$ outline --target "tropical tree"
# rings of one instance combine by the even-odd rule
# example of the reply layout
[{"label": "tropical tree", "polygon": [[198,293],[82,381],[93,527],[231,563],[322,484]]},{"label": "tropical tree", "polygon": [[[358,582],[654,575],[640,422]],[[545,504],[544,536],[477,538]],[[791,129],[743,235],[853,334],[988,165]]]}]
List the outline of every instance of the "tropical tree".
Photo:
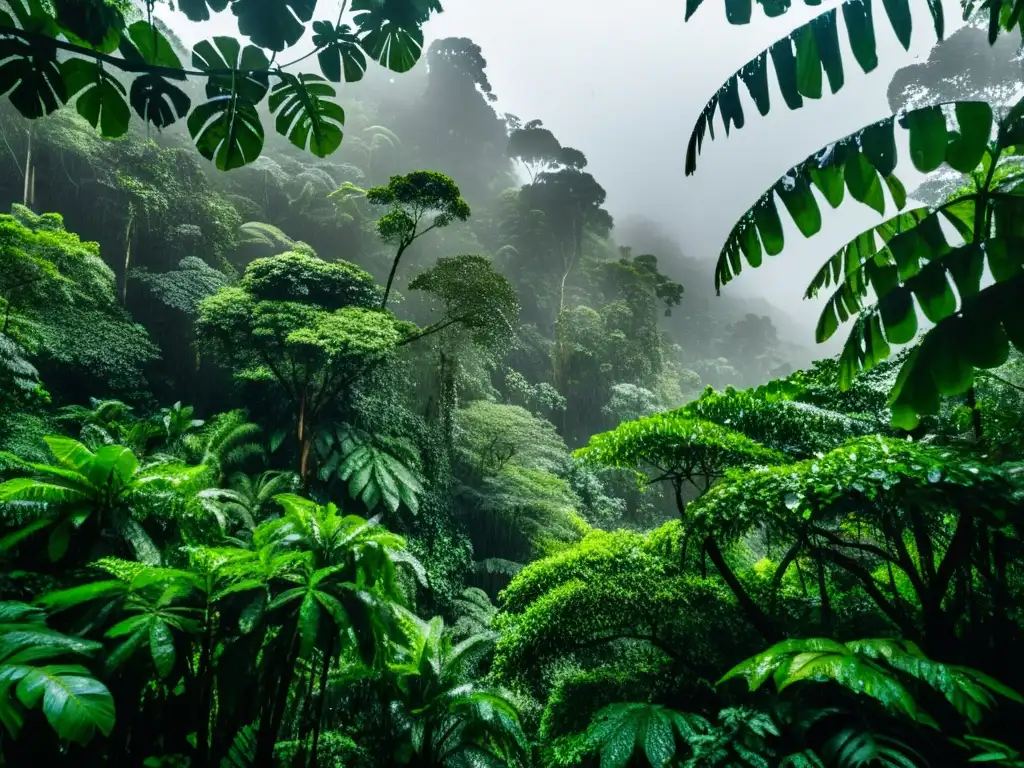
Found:
[{"label": "tropical tree", "polygon": [[377,221],[376,228],[381,240],[397,247],[381,300],[380,308],[385,310],[400,261],[403,255],[416,239],[435,229],[446,227],[456,221],[466,221],[470,214],[470,207],[463,199],[456,183],[449,177],[439,172],[422,170],[412,172],[403,176],[392,176],[387,186],[373,187],[366,191],[366,200],[373,205],[386,206],[389,210]]},{"label": "tropical tree", "polygon": [[[308,56],[274,67],[265,50],[278,54],[294,46],[306,32],[317,3],[264,4],[235,0],[230,4],[247,45],[229,36],[199,42],[192,53],[192,70],[183,65],[177,49],[154,18],[152,5],[147,5],[145,18],[138,18],[133,4],[91,0],[78,3],[13,0],[0,15],[0,36],[11,56],[0,72],[0,88],[24,117],[35,120],[73,102],[79,114],[105,137],[120,137],[128,132],[132,110],[147,123],[161,130],[183,119],[201,155],[226,171],[255,161],[263,149],[264,131],[257,106],[266,101],[278,132],[296,146],[324,158],[341,145],[345,114],[333,100],[335,89],[329,84],[361,80],[368,56],[394,72],[408,72],[419,58],[423,44],[422,24],[441,9],[439,4],[392,0],[382,3],[357,0],[343,6],[336,23],[324,20],[312,23],[313,41],[322,74],[294,74],[287,69]],[[192,22],[205,22],[228,7],[228,1],[188,0],[177,7]],[[174,83],[191,78],[205,81],[205,101],[193,106],[191,95]],[[119,75],[133,76],[128,88]]]},{"label": "tropical tree", "polygon": [[462,765],[466,760],[513,765],[525,765],[530,749],[520,724],[517,709],[505,691],[474,681],[480,659],[493,647],[493,637],[487,634],[472,635],[454,646],[440,616],[425,622],[408,611],[400,611],[401,637],[390,644],[389,673],[394,679],[394,703],[395,721],[399,731],[395,758],[401,763],[425,767]]},{"label": "tropical tree", "polygon": [[132,451],[120,445],[105,445],[94,453],[76,440],[59,436],[48,436],[45,440],[57,464],[23,463],[29,475],[14,478],[0,484],[0,503],[17,512],[11,519],[14,529],[3,538],[3,550],[8,550],[40,532],[49,531],[47,550],[49,561],[56,562],[73,549],[76,561],[89,557],[110,533],[126,543],[137,558],[143,562],[159,563],[161,554],[140,521],[201,478],[203,468],[162,463],[142,465]]}]

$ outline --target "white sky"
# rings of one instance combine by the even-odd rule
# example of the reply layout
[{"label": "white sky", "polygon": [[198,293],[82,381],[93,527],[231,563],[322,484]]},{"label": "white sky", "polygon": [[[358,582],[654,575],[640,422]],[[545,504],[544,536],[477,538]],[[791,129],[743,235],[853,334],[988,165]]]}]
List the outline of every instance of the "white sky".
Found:
[{"label": "white sky", "polygon": [[[616,217],[638,212],[660,221],[680,239],[689,255],[713,260],[733,224],[756,197],[792,165],[815,150],[887,114],[886,87],[895,69],[926,59],[935,39],[924,0],[911,0],[915,23],[911,51],[901,50],[878,0],[874,11],[880,63],[875,72],[864,76],[855,62],[839,24],[847,80],[843,90],[792,113],[784,108],[773,81],[772,113],[760,118],[742,87],[747,125],[730,137],[706,144],[695,176],[685,177],[682,170],[691,126],[710,96],[728,76],[770,43],[836,2],[812,8],[797,5],[778,20],[764,18],[755,2],[753,23],[740,27],[727,24],[722,0],[707,0],[690,21],[683,23],[684,0],[442,0],[446,11],[427,24],[427,40],[450,36],[470,37],[482,48],[500,112],[513,112],[525,120],[540,118],[563,143],[580,148],[590,160],[589,169],[608,191],[608,207]],[[759,270],[747,272],[725,289],[738,295],[762,295],[806,325],[808,345],[820,305],[800,298],[816,266],[846,239],[880,220],[875,213],[853,201],[825,217],[824,233],[808,241],[790,226],[787,251]],[[179,22],[180,14],[168,19],[188,45],[213,34],[236,34],[233,16],[227,11],[202,28]],[[959,4],[946,0],[947,36],[961,24]],[[317,17],[337,15],[337,0],[320,0]],[[912,190],[919,178],[901,163],[903,181]],[[686,286],[687,291],[714,290],[710,280],[707,286]]]}]

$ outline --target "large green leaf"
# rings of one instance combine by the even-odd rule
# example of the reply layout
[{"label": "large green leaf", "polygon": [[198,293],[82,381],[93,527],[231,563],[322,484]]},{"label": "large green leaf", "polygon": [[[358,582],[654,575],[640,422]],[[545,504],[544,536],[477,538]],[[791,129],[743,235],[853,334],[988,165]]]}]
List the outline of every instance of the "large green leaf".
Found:
[{"label": "large green leaf", "polygon": [[260,47],[275,51],[281,51],[295,44],[302,36],[305,30],[305,24],[311,20],[317,4],[317,0],[233,0],[231,7],[234,14],[238,19],[238,30]]},{"label": "large green leaf", "polygon": [[126,91],[123,85],[106,71],[101,63],[81,58],[69,58],[62,63],[61,69],[65,84],[67,100],[78,96],[75,106],[79,114],[106,138],[118,138],[128,131],[130,120],[130,111],[126,98]]},{"label": "large green leaf", "polygon": [[253,105],[261,101],[269,89],[269,78],[268,71],[270,63],[263,50],[249,44],[243,48],[234,37],[219,36],[199,42],[193,49],[192,61],[196,68],[210,73],[207,80],[206,93],[208,97],[229,96]]},{"label": "large green leaf", "polygon": [[44,40],[35,40],[31,43],[16,37],[0,38],[0,95],[7,95],[17,110],[26,118],[35,119],[56,111],[66,101],[66,88],[56,56],[56,48]]},{"label": "large green leaf", "polygon": [[[764,68],[764,57],[770,50],[783,99],[790,110],[803,107],[803,97],[819,99],[822,95],[822,71],[827,77],[831,92],[835,93],[842,88],[846,80],[838,37],[838,11],[833,8],[797,28],[744,65],[735,75],[731,76],[706,105],[691,133],[686,157],[685,174],[695,173],[697,157],[701,150],[705,133],[710,130],[716,110],[722,113],[722,120],[727,126],[731,121],[739,129],[745,124],[743,110],[737,98],[730,101],[730,114],[724,111],[723,97],[735,86],[737,76],[744,80],[761,115],[765,115],[771,110],[768,91],[758,78],[743,77],[744,72],[757,72]],[[840,6],[844,18],[848,40],[858,64],[865,73],[872,71],[878,64],[873,17],[872,0],[847,0]],[[909,47],[911,29],[910,0],[882,0],[885,10],[894,31],[905,48]],[[941,40],[945,29],[941,2],[928,2],[928,8],[937,37]]]},{"label": "large green leaf", "polygon": [[129,97],[132,106],[138,115],[158,129],[167,127],[187,115],[192,104],[185,92],[162,76],[152,73],[139,76],[132,82]]},{"label": "large green leaf", "polygon": [[277,131],[301,149],[307,150],[318,157],[325,157],[337,150],[342,141],[345,115],[341,107],[329,99],[335,97],[335,90],[320,76],[309,74],[301,74],[297,76],[282,72],[280,81],[272,90],[268,101],[269,109],[277,115],[276,124]]},{"label": "large green leaf", "polygon": [[139,20],[128,27],[128,35],[134,47],[134,51],[148,64],[161,67],[176,69],[181,68],[181,62],[171,43],[163,33],[155,26],[146,21]]},{"label": "large green leaf", "polygon": [[324,77],[333,82],[341,82],[343,74],[345,82],[355,82],[362,79],[367,65],[365,54],[361,48],[358,38],[348,25],[336,26],[330,22],[321,20],[313,23],[313,44],[319,49],[318,58]]},{"label": "large green leaf", "polygon": [[227,7],[229,0],[177,0],[177,7],[192,21],[208,21],[211,17],[211,11],[216,12],[221,12]]},{"label": "large green leaf", "polygon": [[351,8],[355,15],[354,20],[360,31],[360,43],[367,54],[387,68],[399,73],[409,71],[420,58],[424,42],[421,26],[428,18],[431,10],[440,8],[435,2],[418,3],[413,0],[400,0],[380,3],[376,0],[353,0]]},{"label": "large green leaf", "polygon": [[34,708],[41,704],[43,713],[60,738],[82,744],[88,743],[98,729],[103,735],[109,735],[113,728],[115,717],[113,697],[104,685],[90,676],[88,669],[78,665],[53,665],[44,667],[6,666],[0,668],[5,679],[12,682],[17,681],[16,696],[25,707]]}]

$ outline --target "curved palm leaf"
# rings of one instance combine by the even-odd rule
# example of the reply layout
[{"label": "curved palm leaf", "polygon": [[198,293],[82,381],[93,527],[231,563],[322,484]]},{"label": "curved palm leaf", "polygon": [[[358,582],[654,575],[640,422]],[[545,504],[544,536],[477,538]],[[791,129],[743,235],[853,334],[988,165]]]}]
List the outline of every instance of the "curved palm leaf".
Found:
[{"label": "curved palm leaf", "polygon": [[[713,121],[717,110],[727,136],[732,126],[740,130],[746,122],[738,83],[744,83],[761,116],[767,115],[771,107],[769,91],[769,57],[786,106],[793,110],[801,108],[805,99],[820,99],[823,94],[823,83],[826,79],[833,95],[845,84],[844,64],[840,50],[838,10],[841,10],[850,46],[860,68],[866,73],[873,71],[878,65],[872,0],[846,0],[840,7],[828,10],[774,43],[730,76],[704,107],[691,133],[688,145],[685,174],[692,175],[706,134],[715,139]],[[912,33],[911,0],[886,0],[883,5],[893,30],[904,49],[909,49]],[[727,16],[732,24],[744,24],[750,21],[751,0],[726,0]],[[929,0],[927,4],[937,38],[941,40],[944,34],[944,17],[940,0]],[[779,15],[789,7],[789,0],[774,0],[762,3],[768,16]],[[688,3],[687,18],[697,8]]]}]

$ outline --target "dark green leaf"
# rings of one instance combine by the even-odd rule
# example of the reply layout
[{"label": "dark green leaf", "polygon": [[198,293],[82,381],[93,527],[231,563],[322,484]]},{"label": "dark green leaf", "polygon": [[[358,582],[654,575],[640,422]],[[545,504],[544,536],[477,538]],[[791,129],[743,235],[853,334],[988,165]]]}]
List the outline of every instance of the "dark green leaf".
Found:
[{"label": "dark green leaf", "polygon": [[335,27],[330,21],[314,21],[313,26],[313,44],[319,49],[318,58],[324,77],[333,82],[341,82],[343,73],[345,82],[355,82],[362,79],[367,65],[365,56],[361,48],[357,37],[347,24]]},{"label": "dark green leaf", "polygon": [[229,96],[220,96],[196,107],[189,116],[187,125],[201,155],[207,159],[213,161],[219,170],[229,170],[241,167],[255,160],[263,149],[264,131],[255,107],[250,104],[237,102]]},{"label": "dark green leaf", "polygon": [[355,22],[360,31],[361,46],[367,54],[384,66],[396,72],[405,72],[411,69],[420,58],[423,45],[422,23],[428,18],[430,12],[390,15],[387,4],[381,4],[374,0],[353,0],[352,7]]},{"label": "dark green leaf", "polygon": [[897,38],[905,50],[909,50],[912,34],[912,18],[909,0],[883,0],[883,4]]},{"label": "dark green leaf", "polygon": [[752,0],[725,0],[726,17],[730,24],[739,25],[744,25],[750,23],[752,12]]},{"label": "dark green leaf", "polygon": [[986,151],[991,134],[993,118],[991,108],[986,102],[958,102],[955,107],[958,126],[958,132],[948,143],[945,160],[951,167],[963,173],[971,173],[976,169]]},{"label": "dark green leaf", "polygon": [[770,191],[754,206],[754,215],[756,224],[760,234],[765,251],[770,255],[777,255],[782,252],[784,245],[784,236],[781,222],[773,195]]},{"label": "dark green leaf", "polygon": [[790,109],[797,109],[803,106],[803,99],[798,84],[798,73],[797,60],[793,48],[793,41],[787,36],[773,44],[769,49],[779,85],[785,102]]},{"label": "dark green leaf", "polygon": [[938,168],[945,159],[947,140],[947,131],[946,120],[941,107],[935,106],[912,111],[906,114],[906,124],[910,134],[909,138],[912,161],[919,171],[928,173]]},{"label": "dark green leaf", "polygon": [[103,65],[95,61],[77,58],[69,58],[60,65],[66,88],[66,96],[69,100],[77,95],[76,106],[78,112],[93,128],[99,128],[101,135],[107,138],[117,138],[127,133],[131,117],[124,87],[119,81],[105,71]]},{"label": "dark green leaf", "polygon": [[873,71],[878,65],[876,42],[873,24],[872,0],[849,0],[842,4],[843,15],[852,49],[855,57],[862,70],[866,73]]},{"label": "dark green leaf", "polygon": [[907,198],[907,194],[905,188],[899,178],[894,175],[885,177],[885,181],[897,209],[901,209],[906,206]]},{"label": "dark green leaf", "polygon": [[821,192],[831,207],[836,208],[842,203],[845,195],[845,187],[843,166],[829,166],[824,169],[812,166],[809,171],[812,182]]},{"label": "dark green leaf", "polygon": [[204,71],[219,70],[233,70],[227,74],[214,73],[209,75],[206,87],[207,97],[230,96],[253,106],[263,99],[269,88],[269,78],[267,73],[269,61],[263,51],[254,46],[247,46],[243,49],[234,37],[215,37],[212,42],[203,40],[194,47],[192,59],[194,67]]},{"label": "dark green leaf", "polygon": [[733,123],[737,128],[742,128],[744,124],[744,116],[739,96],[738,79],[735,75],[728,79],[718,92],[719,109],[727,136]]},{"label": "dark green leaf", "polygon": [[763,52],[744,66],[740,72],[740,76],[747,88],[761,116],[767,115],[770,109],[770,101],[767,72],[767,52]]},{"label": "dark green leaf", "polygon": [[231,5],[232,11],[238,19],[238,27],[241,34],[249,38],[258,46],[274,51],[281,51],[295,44],[305,32],[305,24],[310,21],[316,8],[317,0],[233,0]]},{"label": "dark green leaf", "polygon": [[297,76],[282,72],[280,81],[272,90],[268,103],[270,111],[277,114],[276,127],[280,134],[287,137],[297,147],[308,150],[318,157],[325,157],[339,148],[343,138],[344,113],[341,107],[328,99],[335,95],[334,89],[318,76],[307,74]]},{"label": "dark green leaf", "polygon": [[132,82],[129,97],[132,106],[138,115],[159,129],[167,127],[187,115],[191,105],[190,99],[182,90],[158,74],[145,74],[138,77]]},{"label": "dark green leaf", "polygon": [[227,7],[229,0],[177,0],[177,7],[192,21],[206,21],[211,18],[210,11],[217,12],[221,12]]},{"label": "dark green leaf", "polygon": [[891,175],[897,163],[897,154],[894,133],[894,119],[890,117],[877,122],[864,129],[860,136],[861,150],[881,176],[886,177]]},{"label": "dark green leaf", "polygon": [[11,37],[0,39],[0,95],[6,94],[17,110],[26,118],[35,119],[56,111],[66,100],[65,85],[57,61],[55,48],[43,41],[30,44],[20,39]]},{"label": "dark green leaf", "polygon": [[844,84],[844,72],[839,43],[836,9],[832,9],[812,20],[811,24],[821,64],[828,78],[830,90],[834,95]]},{"label": "dark green leaf", "polygon": [[74,528],[72,521],[69,519],[65,519],[58,524],[51,532],[48,543],[48,555],[51,562],[56,562],[63,558],[67,551],[69,546],[71,534]]},{"label": "dark green leaf", "polygon": [[899,288],[890,292],[879,301],[879,311],[888,342],[892,344],[906,344],[913,340],[917,332],[917,318],[913,300],[910,291],[904,288]]}]

